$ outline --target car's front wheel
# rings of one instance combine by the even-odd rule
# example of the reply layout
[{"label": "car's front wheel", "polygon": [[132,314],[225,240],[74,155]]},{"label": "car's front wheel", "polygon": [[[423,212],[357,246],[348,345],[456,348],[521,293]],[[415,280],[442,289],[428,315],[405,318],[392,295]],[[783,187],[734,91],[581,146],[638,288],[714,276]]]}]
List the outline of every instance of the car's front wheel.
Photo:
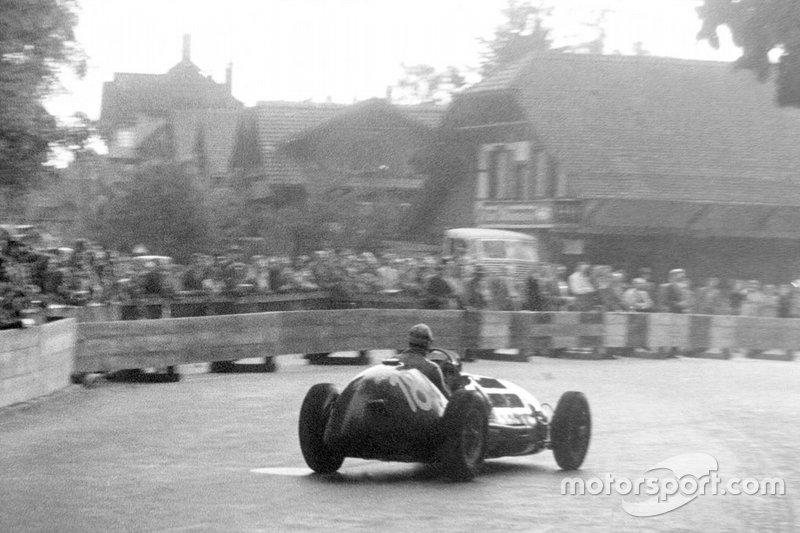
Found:
[{"label": "car's front wheel", "polygon": [[324,474],[336,472],[343,463],[344,456],[327,446],[324,441],[324,433],[333,406],[339,395],[335,387],[329,383],[321,383],[311,387],[306,395],[301,408],[299,423],[299,438],[302,454],[308,466],[317,473]]},{"label": "car's front wheel", "polygon": [[477,474],[484,458],[488,428],[488,408],[480,394],[474,391],[458,390],[450,398],[443,417],[443,425],[445,433],[445,439],[441,452],[441,457],[447,477],[455,481],[468,481],[473,479]]},{"label": "car's front wheel", "polygon": [[556,462],[562,470],[575,470],[581,466],[587,453],[591,435],[591,416],[587,399],[583,393],[574,391],[564,392],[559,400],[550,424],[551,428],[551,444]]}]

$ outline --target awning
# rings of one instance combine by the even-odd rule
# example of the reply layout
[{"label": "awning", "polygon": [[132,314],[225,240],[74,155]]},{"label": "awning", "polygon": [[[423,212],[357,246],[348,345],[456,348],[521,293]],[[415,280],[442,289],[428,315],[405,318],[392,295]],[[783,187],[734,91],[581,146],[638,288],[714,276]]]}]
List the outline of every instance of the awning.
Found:
[{"label": "awning", "polygon": [[716,204],[712,203],[622,199],[592,199],[584,201],[582,223],[578,233],[650,234],[682,234],[698,237],[800,238],[800,206],[757,204]]}]

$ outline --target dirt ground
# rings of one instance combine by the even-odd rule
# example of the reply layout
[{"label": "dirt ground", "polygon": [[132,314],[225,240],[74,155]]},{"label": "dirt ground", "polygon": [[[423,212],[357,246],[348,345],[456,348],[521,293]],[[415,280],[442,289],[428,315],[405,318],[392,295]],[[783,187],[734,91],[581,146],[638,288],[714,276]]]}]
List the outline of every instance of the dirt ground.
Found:
[{"label": "dirt ground", "polygon": [[[737,359],[722,361],[679,358],[663,360],[619,359],[590,361],[533,358],[527,363],[480,361],[464,365],[467,372],[509,379],[531,391],[540,400],[555,404],[562,391],[579,390],[587,394],[593,414],[593,441],[581,471],[559,472],[549,450],[535,456],[490,460],[475,482],[449,483],[434,466],[347,459],[337,475],[321,477],[310,473],[301,457],[297,437],[298,411],[306,390],[316,382],[331,382],[342,388],[360,367],[308,367],[298,356],[281,356],[278,373],[188,374],[178,383],[100,383],[92,389],[75,386],[27,404],[0,409],[0,531],[386,531],[790,531],[800,529],[800,469],[797,464],[800,393],[800,363]],[[781,478],[787,495],[702,495],[674,511],[651,517],[633,517],[621,505],[636,498],[615,493],[598,495],[561,495],[561,481],[566,477],[642,477],[646,470],[671,457],[691,453],[705,453],[717,459],[719,478]]]}]

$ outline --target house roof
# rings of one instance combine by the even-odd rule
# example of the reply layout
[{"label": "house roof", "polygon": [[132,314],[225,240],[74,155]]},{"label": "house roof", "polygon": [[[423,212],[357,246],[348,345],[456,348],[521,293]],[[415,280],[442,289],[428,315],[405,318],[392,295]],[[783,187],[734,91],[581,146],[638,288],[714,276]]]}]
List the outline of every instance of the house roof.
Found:
[{"label": "house roof", "polygon": [[301,181],[304,174],[301,166],[286,153],[278,149],[285,143],[304,131],[317,126],[333,117],[347,106],[339,104],[300,102],[272,101],[266,101],[257,103],[255,110],[257,134],[261,158],[262,171],[269,176],[281,176],[289,181],[293,178]]},{"label": "house roof", "polygon": [[759,83],[749,71],[733,71],[732,64],[637,56],[605,56],[550,53],[530,55],[460,94],[453,105],[469,105],[473,98],[500,93],[513,95],[536,135],[550,153],[559,159],[568,176],[571,193],[582,198],[619,198],[730,203],[759,203],[775,205],[800,205],[800,110],[776,107],[771,83]]},{"label": "house roof", "polygon": [[225,84],[216,83],[211,77],[202,75],[199,68],[189,61],[182,61],[165,74],[115,73],[113,81],[104,83],[102,98],[100,123],[108,130],[120,122],[128,121],[137,115],[163,116],[175,110],[202,109],[239,109],[243,105],[230,94],[229,87]]},{"label": "house roof", "polygon": [[169,121],[171,125],[175,151],[175,156],[178,161],[192,160],[197,157],[198,142],[202,142],[205,157],[206,169],[213,175],[224,174],[227,170],[235,139],[235,132],[241,111],[236,109],[208,109],[202,110],[175,111],[170,114]]},{"label": "house roof", "polygon": [[324,103],[273,101],[258,102],[255,109],[257,132],[263,172],[268,175],[279,176],[285,181],[302,180],[305,172],[301,164],[281,148],[290,142],[303,138],[320,129],[332,126],[367,108],[389,109],[408,119],[412,124],[417,123],[422,127],[431,128],[438,125],[444,113],[444,108],[440,106],[425,105],[415,106],[395,106],[381,99],[370,99],[353,105]]}]

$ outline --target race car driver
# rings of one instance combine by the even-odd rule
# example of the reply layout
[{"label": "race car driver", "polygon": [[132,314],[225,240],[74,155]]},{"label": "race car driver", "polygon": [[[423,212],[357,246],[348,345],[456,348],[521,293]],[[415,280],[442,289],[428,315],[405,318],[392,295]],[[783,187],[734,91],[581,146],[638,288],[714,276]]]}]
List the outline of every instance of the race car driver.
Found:
[{"label": "race car driver", "polygon": [[450,398],[450,390],[446,383],[441,369],[438,365],[427,358],[433,339],[432,331],[426,324],[420,323],[412,327],[409,332],[409,347],[405,350],[399,353],[397,359],[405,366],[409,368],[415,368],[428,378],[446,397]]}]

